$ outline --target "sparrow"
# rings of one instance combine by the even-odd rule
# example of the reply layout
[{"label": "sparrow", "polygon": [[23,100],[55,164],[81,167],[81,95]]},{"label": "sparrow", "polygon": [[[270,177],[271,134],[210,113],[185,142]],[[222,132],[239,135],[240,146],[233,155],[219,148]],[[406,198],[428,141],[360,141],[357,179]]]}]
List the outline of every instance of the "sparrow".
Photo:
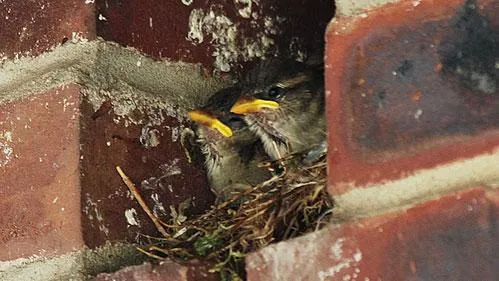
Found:
[{"label": "sparrow", "polygon": [[234,86],[215,93],[208,101],[205,106],[193,110],[188,113],[189,117],[193,122],[194,141],[198,146],[204,158],[204,164],[212,191],[223,200],[233,191],[243,191],[270,178],[271,172],[258,164],[270,160],[265,152],[261,141],[247,126],[242,116],[229,112],[232,106],[241,93],[241,88]]},{"label": "sparrow", "polygon": [[230,109],[232,113],[244,115],[244,119],[250,130],[256,134],[262,142],[266,153],[274,160],[283,158],[295,152],[306,152],[318,148],[319,152],[313,152],[315,158],[317,153],[325,153],[326,122],[325,117],[324,88],[323,69],[322,65],[311,65],[291,60],[274,59],[263,63],[249,74],[248,78],[242,83],[243,93]]}]

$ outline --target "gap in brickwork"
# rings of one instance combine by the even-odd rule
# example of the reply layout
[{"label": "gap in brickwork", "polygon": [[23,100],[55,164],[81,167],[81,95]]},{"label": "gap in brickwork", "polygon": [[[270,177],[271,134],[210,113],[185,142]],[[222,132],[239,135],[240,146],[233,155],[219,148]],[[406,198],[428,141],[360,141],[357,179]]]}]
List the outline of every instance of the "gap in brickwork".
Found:
[{"label": "gap in brickwork", "polygon": [[[83,105],[80,109],[80,122],[81,126],[97,123],[103,121],[93,115],[107,100],[112,102],[114,120],[107,120],[112,124],[116,123],[117,128],[140,133],[140,128],[154,130],[153,126],[165,125],[171,134],[170,138],[177,138],[176,132],[182,127],[186,110],[202,104],[211,93],[231,82],[206,76],[201,65],[177,62],[156,61],[132,49],[124,48],[112,43],[100,41],[67,43],[35,58],[24,58],[3,62],[0,74],[0,104],[7,104],[20,100],[31,100],[35,95],[55,89],[63,89],[68,85],[77,83],[80,87],[80,98]],[[88,275],[95,275],[101,272],[112,272],[123,266],[140,263],[135,257],[139,252],[132,246],[132,251],[113,246],[106,251],[78,251],[59,258],[49,259],[23,258],[1,263],[0,280],[18,280],[19,275],[30,279],[34,269],[45,268],[64,275],[55,275],[54,280],[67,279],[68,274],[76,274],[80,276],[75,280],[85,280]],[[97,213],[84,213],[90,208],[96,207],[97,200],[91,201],[88,196],[92,190],[120,189],[121,179],[115,184],[107,179],[116,175],[114,158],[107,163],[112,169],[95,168],[97,164],[86,161],[93,156],[102,154],[89,146],[89,142],[80,145],[80,167],[83,178],[88,180],[80,182],[82,190],[82,224],[88,227],[84,236],[86,246],[100,250],[103,240],[96,233],[102,233],[104,223],[115,226],[120,224],[112,221],[112,216],[103,213],[105,220],[94,233],[91,225],[85,225],[91,216],[95,217]],[[103,148],[108,148],[111,140],[99,138],[107,132],[101,131],[86,131],[82,126],[81,131],[93,140],[100,141]],[[159,159],[168,158],[183,152],[175,146],[165,146],[166,150],[156,157]],[[96,175],[88,169],[108,171],[107,175],[102,178],[104,185],[92,185],[92,176]],[[106,205],[116,212],[128,206],[130,199],[126,197],[123,206],[112,205],[118,202],[114,199]],[[121,157],[123,153],[134,156],[138,156],[127,149],[110,156],[109,152],[103,153],[106,157]],[[131,160],[131,169],[148,171],[144,168],[137,169],[141,158]],[[116,148],[124,147],[118,143],[129,143],[125,140],[117,140]],[[120,221],[126,223],[124,209]],[[198,208],[206,207],[202,198]],[[122,237],[108,240],[123,241]],[[139,144],[139,149],[144,149],[145,144]],[[136,150],[136,145],[132,143],[132,148]],[[140,233],[148,233],[145,229]],[[149,156],[154,155],[153,150]],[[101,203],[101,207],[107,204]]]}]

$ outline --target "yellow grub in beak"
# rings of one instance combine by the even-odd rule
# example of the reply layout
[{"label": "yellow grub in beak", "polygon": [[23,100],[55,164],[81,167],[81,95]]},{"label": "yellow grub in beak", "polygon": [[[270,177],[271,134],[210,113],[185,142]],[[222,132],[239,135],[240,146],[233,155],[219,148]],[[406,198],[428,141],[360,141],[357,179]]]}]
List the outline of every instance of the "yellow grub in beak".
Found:
[{"label": "yellow grub in beak", "polygon": [[218,119],[212,116],[205,112],[198,110],[193,110],[188,113],[189,118],[193,121],[199,124],[215,129],[225,137],[230,137],[234,134],[233,133],[230,127],[229,127],[223,123]]},{"label": "yellow grub in beak", "polygon": [[233,105],[230,111],[233,113],[238,114],[244,115],[252,113],[260,112],[262,109],[266,108],[271,109],[275,109],[279,108],[279,104],[277,102],[269,100],[257,99],[249,97],[242,97]]}]

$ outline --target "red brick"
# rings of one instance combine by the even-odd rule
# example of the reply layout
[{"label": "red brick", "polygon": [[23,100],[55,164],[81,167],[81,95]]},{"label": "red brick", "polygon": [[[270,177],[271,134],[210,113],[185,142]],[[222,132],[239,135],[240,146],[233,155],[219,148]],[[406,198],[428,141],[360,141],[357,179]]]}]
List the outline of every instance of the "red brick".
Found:
[{"label": "red brick", "polygon": [[218,280],[217,275],[208,272],[209,267],[200,264],[196,262],[190,265],[180,265],[176,263],[166,261],[158,265],[145,264],[137,266],[131,266],[110,274],[99,274],[93,281],[171,281],[203,281]]},{"label": "red brick", "polygon": [[2,249],[0,256],[0,260],[7,260],[36,254],[47,256],[64,253],[83,246],[80,221],[80,194],[78,161],[79,149],[79,88],[76,84],[54,89],[42,94],[30,97],[8,104],[0,105],[0,207],[1,219],[0,241]]},{"label": "red brick", "polygon": [[[465,2],[475,3],[476,10],[468,9],[468,14],[464,17],[465,1],[461,0],[445,1],[402,1],[359,16],[336,19],[330,26],[326,35],[327,46],[326,77],[327,113],[329,122],[329,180],[331,193],[341,194],[355,187],[365,187],[384,182],[403,178],[423,169],[432,169],[441,165],[472,158],[479,155],[497,154],[499,143],[499,83],[496,66],[488,65],[498,57],[499,17],[491,11],[499,9],[499,1],[489,0]],[[487,71],[488,78],[482,76],[485,87],[480,88],[472,83],[474,79],[457,73],[457,66],[466,69],[482,64],[482,68],[474,72]],[[463,60],[456,60],[458,48],[476,50]],[[498,174],[497,166],[491,165],[490,169]],[[489,42],[492,47],[483,49]],[[468,27],[463,27],[467,19]],[[463,30],[473,30],[468,34]]]},{"label": "red brick", "polygon": [[23,55],[36,56],[51,48],[68,40],[71,40],[74,34],[81,37],[90,39],[95,38],[95,29],[94,8],[94,4],[86,4],[84,0],[39,0],[27,1],[5,0],[0,5],[0,18],[2,21],[2,29],[0,32],[0,61],[2,58],[11,58],[17,55]]},{"label": "red brick", "polygon": [[[189,31],[189,17],[196,9],[208,14],[212,9],[220,20],[224,17],[234,23],[238,34],[237,44],[241,46],[242,41],[248,41],[241,52],[253,47],[248,43],[255,41],[258,47],[262,46],[260,40],[263,34],[273,40],[279,40],[276,43],[281,51],[287,51],[293,41],[293,48],[308,51],[319,51],[322,46],[324,29],[334,13],[333,1],[329,0],[297,1],[268,1],[252,2],[251,11],[256,17],[247,18],[242,16],[239,11],[244,12],[244,5],[228,1],[219,0],[207,2],[199,1],[165,1],[157,0],[113,1],[109,0],[97,2],[97,15],[102,20],[97,20],[97,33],[105,39],[117,42],[123,45],[133,47],[156,58],[163,58],[197,63],[201,62],[206,67],[211,68],[215,59],[213,54],[216,48],[209,32],[204,31],[204,39],[202,43],[196,44],[187,39]],[[266,17],[272,20],[274,27],[266,29],[265,24],[269,22]],[[227,30],[218,31],[216,36],[226,36]],[[244,61],[240,56],[237,61]],[[229,46],[225,42],[220,45]],[[190,2],[190,5],[182,4]],[[277,16],[281,17],[278,22]]]},{"label": "red brick", "polygon": [[499,200],[490,200],[491,197],[497,198],[499,194],[497,190],[487,190],[476,188],[420,204],[401,212],[382,215],[340,225],[333,225],[323,230],[289,241],[279,243],[263,249],[249,256],[246,262],[248,281],[265,280],[443,280],[496,280],[499,266],[499,234],[497,230],[499,223]]},{"label": "red brick", "polygon": [[[187,215],[201,212],[210,206],[214,198],[208,187],[206,177],[201,166],[188,163],[183,149],[180,143],[180,134],[185,123],[181,123],[176,117],[169,116],[165,110],[152,107],[147,110],[151,115],[164,117],[161,124],[151,125],[153,117],[136,111],[129,115],[143,124],[135,124],[126,117],[118,116],[115,112],[113,106],[103,105],[97,114],[88,100],[83,98],[81,124],[81,163],[82,206],[83,216],[82,221],[85,244],[91,247],[98,246],[109,240],[139,242],[146,238],[139,234],[158,235],[154,226],[136,201],[130,197],[128,189],[116,171],[116,166],[120,166],[138,187],[139,191],[150,207],[157,215],[166,221],[171,218],[170,206],[176,207],[187,199],[192,199]],[[152,131],[159,141],[155,147],[147,147],[140,142],[141,133],[147,130]],[[137,220],[138,225],[130,224],[125,217],[126,212]],[[141,183],[146,180],[153,184],[145,185]],[[153,178],[162,179],[156,182]]]},{"label": "red brick", "polygon": [[[34,255],[50,256],[57,255],[85,246],[94,247],[102,245],[107,241],[141,242],[148,239],[140,234],[159,235],[151,221],[133,198],[115,170],[119,165],[136,184],[141,194],[154,212],[165,221],[171,220],[171,205],[178,211],[178,205],[188,199],[192,201],[185,212],[187,216],[204,211],[215,199],[208,186],[205,175],[199,163],[189,163],[180,142],[180,134],[185,123],[165,110],[151,106],[145,109],[148,113],[133,112],[127,117],[115,115],[114,106],[104,106],[96,113],[86,97],[81,97],[79,86],[69,85],[0,106],[0,211],[3,215],[1,219],[0,242],[4,249],[0,255],[0,260],[7,260]],[[146,130],[153,131],[158,141],[150,148],[139,140]],[[154,113],[163,118],[154,125],[146,125],[153,120]],[[142,184],[147,179],[150,184]]]}]

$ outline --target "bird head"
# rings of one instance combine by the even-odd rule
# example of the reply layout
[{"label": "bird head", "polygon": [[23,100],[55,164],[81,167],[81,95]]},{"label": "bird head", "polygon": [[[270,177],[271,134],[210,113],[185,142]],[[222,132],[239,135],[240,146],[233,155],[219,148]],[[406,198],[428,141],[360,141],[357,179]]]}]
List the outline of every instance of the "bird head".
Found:
[{"label": "bird head", "polygon": [[190,120],[194,122],[193,127],[196,137],[196,141],[200,147],[209,168],[217,164],[221,158],[237,155],[242,158],[242,161],[247,161],[253,148],[260,140],[254,133],[250,131],[242,115],[229,112],[231,107],[240,95],[241,91],[239,87],[232,87],[220,91],[216,93],[210,98],[205,106],[193,110],[188,113]]},{"label": "bird head", "polygon": [[268,154],[277,159],[285,156],[291,152],[305,149],[316,143],[315,138],[323,137],[324,127],[324,98],[322,68],[313,68],[299,62],[278,60],[264,64],[264,67],[257,68],[258,73],[248,87],[243,89],[244,94],[234,103],[230,110],[233,113],[245,116],[245,120],[252,131],[260,137]]},{"label": "bird head", "polygon": [[260,139],[249,129],[241,115],[235,114],[230,112],[231,107],[235,101],[240,95],[240,89],[236,87],[232,87],[215,93],[204,107],[198,108],[189,112],[189,118],[194,122],[193,126],[195,137],[195,141],[203,154],[205,161],[205,165],[212,188],[217,195],[227,186],[237,183],[246,184],[256,184],[269,177],[269,171],[258,166],[258,163],[268,159]]}]

